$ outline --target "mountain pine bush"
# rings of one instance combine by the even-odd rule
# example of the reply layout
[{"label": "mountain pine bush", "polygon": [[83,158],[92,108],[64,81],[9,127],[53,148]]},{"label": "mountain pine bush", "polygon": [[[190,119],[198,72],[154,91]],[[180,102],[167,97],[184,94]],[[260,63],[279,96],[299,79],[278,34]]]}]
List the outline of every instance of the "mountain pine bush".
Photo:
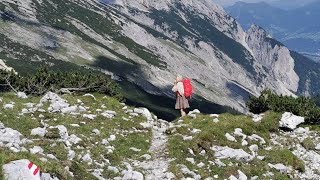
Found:
[{"label": "mountain pine bush", "polygon": [[320,109],[312,99],[305,97],[300,97],[296,98],[291,96],[288,96],[278,95],[269,90],[266,90],[262,91],[260,96],[258,97],[251,96],[249,100],[245,105],[249,108],[250,112],[257,114],[265,112],[271,110],[271,111],[280,112],[291,112],[296,115],[305,117],[307,122],[308,123],[312,123],[312,124],[320,122]]},{"label": "mountain pine bush", "polygon": [[26,94],[37,95],[42,95],[49,91],[58,92],[76,92],[91,93],[95,92],[107,94],[111,96],[115,97],[121,100],[122,98],[119,87],[110,77],[104,74],[100,73],[96,73],[92,72],[87,74],[84,74],[80,72],[62,72],[50,71],[46,68],[39,68],[35,74],[30,74],[26,76],[21,76],[13,72],[0,71],[0,91],[4,92],[13,90],[25,92]]}]

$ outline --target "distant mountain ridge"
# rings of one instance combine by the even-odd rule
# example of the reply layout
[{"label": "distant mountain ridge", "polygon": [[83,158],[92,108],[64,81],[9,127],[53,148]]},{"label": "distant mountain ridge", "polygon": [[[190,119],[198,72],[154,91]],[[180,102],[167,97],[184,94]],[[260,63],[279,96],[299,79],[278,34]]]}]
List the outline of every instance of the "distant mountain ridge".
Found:
[{"label": "distant mountain ridge", "polygon": [[300,8],[286,11],[275,7],[270,5],[266,3],[249,3],[239,2],[232,6],[225,9],[232,16],[236,18],[239,22],[245,29],[249,28],[251,24],[256,24],[264,28],[274,37],[285,44],[291,49],[311,56],[316,60],[318,55],[320,58],[320,26],[317,22],[320,15],[319,8],[320,10],[320,1],[316,1]]}]

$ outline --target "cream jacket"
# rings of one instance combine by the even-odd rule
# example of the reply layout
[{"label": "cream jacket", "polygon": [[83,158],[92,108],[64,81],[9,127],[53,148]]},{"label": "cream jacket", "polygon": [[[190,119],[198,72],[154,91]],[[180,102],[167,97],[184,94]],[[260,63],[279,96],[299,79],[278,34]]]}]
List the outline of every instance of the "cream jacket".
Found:
[{"label": "cream jacket", "polygon": [[183,83],[182,82],[178,82],[177,84],[173,86],[172,91],[175,92],[179,92],[180,95],[184,95],[184,90]]}]

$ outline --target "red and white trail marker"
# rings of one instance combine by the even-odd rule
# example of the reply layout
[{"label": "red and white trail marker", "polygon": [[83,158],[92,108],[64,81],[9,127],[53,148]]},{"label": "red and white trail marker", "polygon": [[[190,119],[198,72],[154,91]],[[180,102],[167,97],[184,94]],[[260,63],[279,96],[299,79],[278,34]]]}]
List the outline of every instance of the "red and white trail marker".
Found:
[{"label": "red and white trail marker", "polygon": [[28,168],[33,174],[35,176],[39,173],[40,169],[40,168],[36,166],[36,165],[31,162],[28,164]]}]

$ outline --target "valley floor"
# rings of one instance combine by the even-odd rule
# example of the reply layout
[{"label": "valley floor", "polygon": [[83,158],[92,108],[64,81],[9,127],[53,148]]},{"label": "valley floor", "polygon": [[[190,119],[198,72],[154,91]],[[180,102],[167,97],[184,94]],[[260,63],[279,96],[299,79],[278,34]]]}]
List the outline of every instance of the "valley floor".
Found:
[{"label": "valley floor", "polygon": [[[262,179],[320,179],[320,129],[316,126],[306,126],[300,127],[290,132],[286,132],[279,129],[279,122],[281,114],[270,112],[254,117],[240,115],[220,114],[204,115],[197,111],[191,111],[188,117],[171,122],[158,119],[145,108],[135,108],[119,102],[115,99],[99,94],[90,94],[74,96],[69,95],[59,96],[53,93],[49,93],[42,97],[30,97],[22,99],[13,94],[0,94],[0,168],[0,177],[7,179],[23,178],[32,179],[148,179]],[[30,161],[40,168],[40,172],[35,176],[31,174],[27,168]],[[18,173],[12,170],[18,166]]]}]

